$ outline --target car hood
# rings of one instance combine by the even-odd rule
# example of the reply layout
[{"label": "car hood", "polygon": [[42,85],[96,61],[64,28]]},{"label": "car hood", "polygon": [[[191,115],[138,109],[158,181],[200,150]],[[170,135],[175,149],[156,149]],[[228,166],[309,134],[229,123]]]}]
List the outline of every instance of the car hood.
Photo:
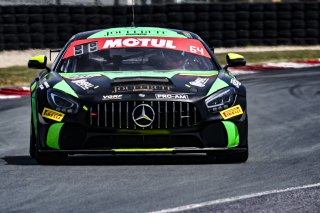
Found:
[{"label": "car hood", "polygon": [[218,71],[119,71],[115,72],[101,72],[79,73],[59,73],[62,77],[76,93],[79,97],[92,96],[101,96],[123,94],[151,94],[149,93],[156,94],[188,94],[192,96],[198,96],[202,97],[206,95],[217,78]]}]

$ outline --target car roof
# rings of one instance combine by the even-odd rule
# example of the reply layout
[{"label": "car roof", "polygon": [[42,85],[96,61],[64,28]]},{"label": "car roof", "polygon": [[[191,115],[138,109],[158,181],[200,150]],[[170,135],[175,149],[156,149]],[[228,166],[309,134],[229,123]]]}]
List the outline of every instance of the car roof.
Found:
[{"label": "car roof", "polygon": [[199,37],[195,34],[191,32],[182,30],[171,29],[154,27],[119,27],[117,28],[112,28],[96,30],[83,32],[76,34],[73,40],[87,39],[94,38],[98,38],[119,37],[129,37],[136,36],[141,37],[139,36],[159,37],[163,37],[184,38],[192,38],[199,39]]}]

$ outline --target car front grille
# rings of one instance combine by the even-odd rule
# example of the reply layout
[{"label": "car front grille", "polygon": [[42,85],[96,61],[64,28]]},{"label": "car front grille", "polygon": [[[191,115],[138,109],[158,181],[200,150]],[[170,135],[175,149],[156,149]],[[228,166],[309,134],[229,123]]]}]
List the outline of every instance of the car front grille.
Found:
[{"label": "car front grille", "polygon": [[[120,129],[163,129],[182,128],[194,126],[198,124],[201,120],[199,112],[194,104],[185,102],[161,101],[115,101],[109,102],[100,103],[93,105],[90,109],[89,124],[93,127],[102,127]],[[132,114],[135,108],[140,104],[144,104],[148,105],[153,109],[154,113],[154,119],[151,125],[146,127],[141,127],[135,124]]]}]

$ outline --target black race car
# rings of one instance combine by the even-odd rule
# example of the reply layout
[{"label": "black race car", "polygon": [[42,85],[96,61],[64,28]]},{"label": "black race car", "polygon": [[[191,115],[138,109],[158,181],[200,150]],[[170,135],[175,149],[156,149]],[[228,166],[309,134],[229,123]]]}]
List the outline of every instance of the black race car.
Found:
[{"label": "black race car", "polygon": [[50,69],[46,65],[47,59],[44,55],[32,57],[28,63],[29,68],[43,69],[31,84],[32,109],[31,122],[30,155],[40,163],[58,163],[70,155],[79,154],[177,153],[203,153],[221,159],[243,162],[248,158],[246,89],[227,69],[227,67],[243,66],[246,62],[241,55],[231,53],[227,54],[227,66],[222,68],[217,61],[213,53],[199,36],[191,32],[159,28],[133,27],[129,28],[115,28],[78,33],[70,39],[58,55]]}]

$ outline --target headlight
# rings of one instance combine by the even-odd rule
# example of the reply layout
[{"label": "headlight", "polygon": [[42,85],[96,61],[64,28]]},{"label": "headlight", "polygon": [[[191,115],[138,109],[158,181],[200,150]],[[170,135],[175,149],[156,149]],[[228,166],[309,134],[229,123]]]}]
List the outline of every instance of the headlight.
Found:
[{"label": "headlight", "polygon": [[69,97],[64,94],[63,93],[50,90],[49,90],[47,94],[48,94],[48,101],[52,108],[58,111],[72,114],[76,114],[78,112],[79,108],[79,104],[74,100],[70,97]]},{"label": "headlight", "polygon": [[224,89],[215,93],[207,98],[205,101],[207,107],[209,111],[214,112],[222,110],[228,108],[232,106],[234,102],[236,97],[236,93],[234,88],[233,87],[229,87],[229,88]]}]

